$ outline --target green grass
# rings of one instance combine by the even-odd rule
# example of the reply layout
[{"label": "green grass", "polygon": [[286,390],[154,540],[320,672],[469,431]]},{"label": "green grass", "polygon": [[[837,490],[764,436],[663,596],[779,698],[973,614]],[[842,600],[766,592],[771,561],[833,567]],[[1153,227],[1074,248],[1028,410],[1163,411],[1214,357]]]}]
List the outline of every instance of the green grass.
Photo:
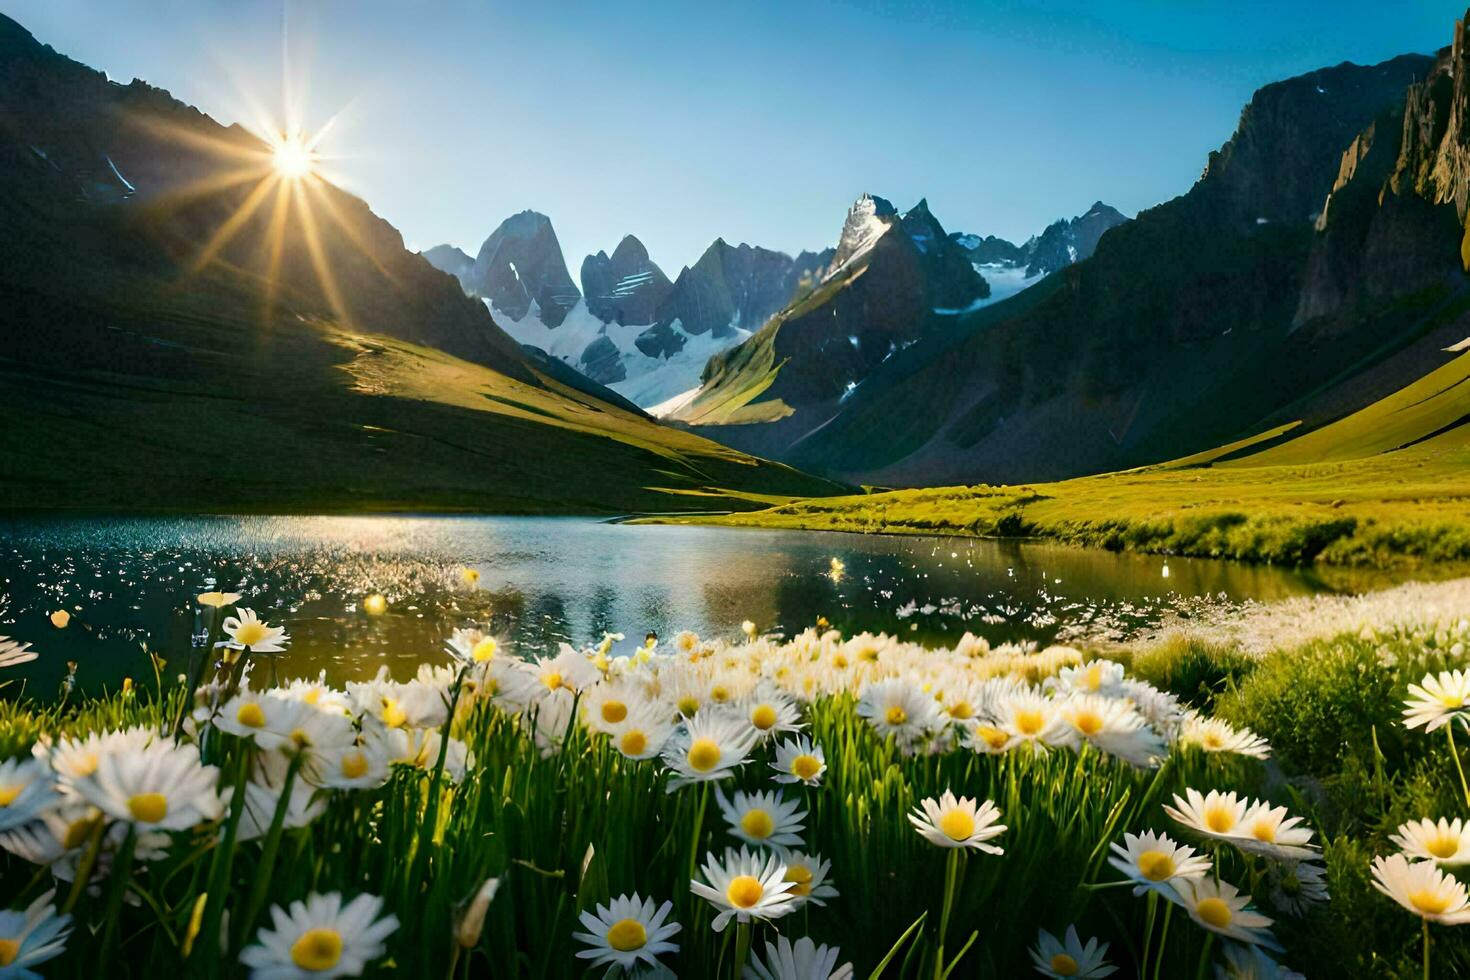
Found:
[{"label": "green grass", "polygon": [[870,533],[1040,537],[1110,549],[1297,564],[1310,563],[1382,567],[1470,561],[1470,427],[1452,425],[1470,410],[1469,355],[1460,357],[1422,381],[1342,421],[1254,455],[1221,463],[1217,457],[1254,440],[1174,463],[1052,483],[903,490],[799,501],[752,513],[670,519],[754,527],[818,529]]}]

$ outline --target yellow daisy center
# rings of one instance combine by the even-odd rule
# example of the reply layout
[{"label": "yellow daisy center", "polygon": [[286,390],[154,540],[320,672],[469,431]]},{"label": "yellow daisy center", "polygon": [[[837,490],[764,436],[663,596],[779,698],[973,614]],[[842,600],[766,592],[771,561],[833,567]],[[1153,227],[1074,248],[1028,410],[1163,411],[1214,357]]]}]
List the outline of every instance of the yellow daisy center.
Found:
[{"label": "yellow daisy center", "polygon": [[907,712],[900,706],[895,705],[887,709],[885,713],[885,719],[887,723],[892,726],[902,726],[907,720]]},{"label": "yellow daisy center", "polygon": [[336,966],[340,959],[343,947],[342,936],[335,930],[321,927],[311,929],[302,934],[291,947],[291,957],[294,964],[304,970],[316,972],[324,971]]},{"label": "yellow daisy center", "polygon": [[948,811],[941,818],[938,824],[939,829],[953,840],[959,841],[965,840],[972,836],[975,830],[975,821],[972,815],[964,810],[956,808]]},{"label": "yellow daisy center", "polygon": [[1440,833],[1425,842],[1425,849],[1437,859],[1446,859],[1456,854],[1459,850],[1460,840],[1458,836],[1446,833]]},{"label": "yellow daisy center", "polygon": [[9,967],[16,959],[20,949],[20,940],[5,938],[0,938],[0,967]]},{"label": "yellow daisy center", "polygon": [[621,722],[627,717],[628,711],[626,704],[616,700],[609,700],[603,703],[600,713],[604,723],[615,724]]},{"label": "yellow daisy center", "polygon": [[879,659],[880,651],[875,647],[864,647],[858,653],[859,659],[866,662],[875,662]]},{"label": "yellow daisy center", "polygon": [[699,699],[691,695],[686,695],[677,701],[677,708],[680,714],[686,717],[691,717],[698,711],[700,704]]},{"label": "yellow daisy center", "polygon": [[312,741],[308,732],[303,728],[298,727],[292,730],[290,734],[290,738],[293,744],[299,748],[304,748],[312,746]]},{"label": "yellow daisy center", "polygon": [[973,717],[974,712],[972,707],[968,701],[962,700],[954,704],[947,710],[951,717],[957,720],[967,720]]},{"label": "yellow daisy center", "polygon": [[75,849],[81,846],[95,825],[95,820],[87,818],[81,818],[68,825],[62,841],[64,847],[69,850]]},{"label": "yellow daisy center", "polygon": [[1015,713],[1014,720],[1017,731],[1026,736],[1033,736],[1039,734],[1044,726],[1044,719],[1040,711],[1032,709],[1023,709]]},{"label": "yellow daisy center", "polygon": [[259,704],[254,702],[246,702],[239,707],[236,718],[237,722],[244,726],[252,728],[262,728],[266,722],[263,710]]},{"label": "yellow daisy center", "polygon": [[146,823],[157,823],[163,820],[168,812],[168,805],[167,798],[161,793],[142,793],[131,796],[128,801],[128,809],[135,820]]},{"label": "yellow daisy center", "polygon": [[713,769],[720,762],[722,755],[720,747],[713,739],[702,737],[694,740],[690,746],[687,755],[687,761],[692,768],[700,772],[707,772]]},{"label": "yellow daisy center", "polygon": [[1002,730],[989,726],[980,726],[975,731],[977,736],[983,740],[990,748],[998,750],[1002,748],[1008,740],[1007,734]]},{"label": "yellow daisy center", "polygon": [[1459,693],[1447,692],[1440,695],[1440,702],[1445,708],[1457,709],[1463,707],[1465,698],[1463,693]]},{"label": "yellow daisy center", "polygon": [[340,767],[342,775],[349,779],[356,779],[365,775],[369,767],[367,757],[363,752],[355,750],[345,754],[341,760]]},{"label": "yellow daisy center", "polygon": [[407,713],[396,700],[391,698],[383,698],[383,723],[390,728],[400,728],[407,722]]},{"label": "yellow daisy center", "polygon": [[1205,812],[1205,824],[1208,829],[1219,834],[1227,833],[1235,826],[1236,820],[1234,813],[1229,809],[1223,806],[1215,806]]},{"label": "yellow daisy center", "polygon": [[1057,953],[1050,958],[1051,971],[1059,976],[1075,976],[1078,972],[1079,968],[1075,959],[1067,953]]},{"label": "yellow daisy center", "polygon": [[759,880],[749,875],[741,875],[732,879],[727,888],[726,896],[731,905],[740,909],[750,909],[759,903],[764,893],[764,888]]},{"label": "yellow daisy center", "polygon": [[1424,890],[1419,890],[1410,893],[1408,897],[1410,902],[1416,911],[1426,915],[1439,915],[1445,913],[1450,905],[1449,897],[1436,891]]},{"label": "yellow daisy center", "polygon": [[844,669],[849,665],[849,661],[845,655],[838,653],[833,656],[832,661],[833,667],[837,669]]},{"label": "yellow daisy center", "polygon": [[1082,686],[1089,691],[1097,691],[1101,685],[1101,668],[1097,665],[1091,665],[1084,673],[1082,682]]},{"label": "yellow daisy center", "polygon": [[806,781],[815,777],[822,767],[821,761],[809,753],[796,756],[791,765],[791,772],[800,779]]},{"label": "yellow daisy center", "polygon": [[769,704],[760,704],[751,712],[751,722],[754,727],[762,731],[766,731],[772,728],[777,722],[777,710]]},{"label": "yellow daisy center", "polygon": [[609,946],[616,951],[625,952],[641,949],[647,942],[647,935],[645,927],[640,921],[628,917],[613,924],[607,931],[606,940]]},{"label": "yellow daisy center", "polygon": [[1206,732],[1201,739],[1201,743],[1205,748],[1217,750],[1223,746],[1224,741],[1221,735],[1212,730]]},{"label": "yellow daisy center", "polygon": [[257,621],[251,621],[242,624],[234,635],[234,640],[243,646],[254,646],[266,639],[267,633],[265,626]]},{"label": "yellow daisy center", "polygon": [[1199,918],[1210,927],[1217,929],[1222,929],[1228,926],[1232,918],[1232,911],[1225,901],[1216,897],[1211,897],[1201,900],[1196,907],[1196,912]]},{"label": "yellow daisy center", "polygon": [[1171,856],[1163,852],[1155,850],[1146,850],[1139,855],[1136,862],[1139,872],[1150,881],[1159,882],[1169,879],[1175,873],[1175,864]]},{"label": "yellow daisy center", "polygon": [[302,701],[307,704],[314,706],[318,704],[322,693],[320,688],[313,687],[305,692],[302,697]]},{"label": "yellow daisy center", "polygon": [[15,801],[26,787],[27,784],[9,784],[7,785],[0,785],[0,807],[7,807]]},{"label": "yellow daisy center", "polygon": [[750,837],[763,840],[770,836],[774,830],[774,822],[769,812],[763,809],[756,808],[748,811],[741,817],[740,826],[743,832]]},{"label": "yellow daisy center", "polygon": [[620,748],[623,754],[631,756],[643,755],[647,748],[647,739],[644,733],[638,730],[632,730],[623,734],[620,741]]},{"label": "yellow daisy center", "polygon": [[788,893],[794,896],[804,897],[810,894],[813,875],[810,869],[803,865],[789,865],[783,880],[794,884]]},{"label": "yellow daisy center", "polygon": [[476,663],[482,663],[491,659],[496,655],[498,648],[497,642],[492,638],[484,638],[473,647],[471,653],[472,660]]},{"label": "yellow daisy center", "polygon": [[728,688],[722,685],[715,685],[711,690],[710,697],[714,702],[724,704],[730,699],[730,692]]},{"label": "yellow daisy center", "polygon": [[1103,719],[1095,712],[1085,710],[1077,713],[1073,719],[1074,727],[1082,734],[1089,737],[1094,736],[1101,732],[1104,726]]},{"label": "yellow daisy center", "polygon": [[1275,823],[1265,820],[1258,820],[1252,828],[1252,835],[1259,841],[1270,843],[1274,843],[1276,839],[1276,827]]},{"label": "yellow daisy center", "polygon": [[555,690],[560,689],[563,685],[563,680],[562,675],[558,672],[552,672],[542,676],[542,682],[548,690]]}]

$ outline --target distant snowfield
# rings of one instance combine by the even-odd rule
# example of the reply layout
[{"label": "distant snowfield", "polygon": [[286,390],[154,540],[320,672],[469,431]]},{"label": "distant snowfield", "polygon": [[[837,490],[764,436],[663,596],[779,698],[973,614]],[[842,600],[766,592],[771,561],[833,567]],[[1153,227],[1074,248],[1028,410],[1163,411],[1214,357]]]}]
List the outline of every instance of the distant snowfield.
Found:
[{"label": "distant snowfield", "polygon": [[1025,289],[1042,281],[1043,275],[1026,278],[1026,267],[1008,267],[990,264],[974,266],[981,273],[990,285],[991,294],[983,300],[977,301],[976,308],[993,304],[1016,294]]},{"label": "distant snowfield", "polygon": [[687,339],[684,347],[671,358],[649,357],[635,346],[636,337],[649,329],[648,325],[621,326],[615,323],[605,324],[588,310],[584,300],[578,301],[558,327],[547,327],[539,317],[539,309],[533,304],[531,311],[518,322],[486,301],[496,321],[517,342],[538,347],[579,371],[583,370],[582,355],[588,346],[604,335],[618,348],[627,378],[607,386],[641,407],[657,406],[698,387],[703,370],[710,357],[743,341],[751,332],[736,328],[734,334],[716,339],[709,334],[689,335],[684,333],[678,320],[674,321],[672,329]]}]

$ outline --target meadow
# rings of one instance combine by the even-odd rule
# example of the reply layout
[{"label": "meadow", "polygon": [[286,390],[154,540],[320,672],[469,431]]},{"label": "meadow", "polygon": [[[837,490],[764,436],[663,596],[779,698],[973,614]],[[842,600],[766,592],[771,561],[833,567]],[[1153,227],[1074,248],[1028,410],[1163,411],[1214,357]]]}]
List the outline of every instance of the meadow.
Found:
[{"label": "meadow", "polygon": [[[238,595],[200,596],[211,630],[200,648],[140,658],[135,682],[102,699],[7,697],[0,713],[0,974],[64,977],[183,974],[205,976],[684,976],[693,977],[1242,976],[1452,976],[1470,970],[1470,905],[1456,872],[1470,861],[1469,795],[1458,750],[1470,729],[1469,621],[1424,605],[1378,630],[1366,626],[1261,654],[1185,635],[1104,659],[1072,648],[994,647],[969,634],[950,649],[927,649],[884,635],[845,636],[823,621],[794,637],[678,638],[610,658],[608,648],[512,651],[477,630],[458,630],[411,682],[376,679],[336,689],[315,678],[292,678],[289,636],[239,606]],[[23,643],[0,641],[0,665],[33,655]]]}]

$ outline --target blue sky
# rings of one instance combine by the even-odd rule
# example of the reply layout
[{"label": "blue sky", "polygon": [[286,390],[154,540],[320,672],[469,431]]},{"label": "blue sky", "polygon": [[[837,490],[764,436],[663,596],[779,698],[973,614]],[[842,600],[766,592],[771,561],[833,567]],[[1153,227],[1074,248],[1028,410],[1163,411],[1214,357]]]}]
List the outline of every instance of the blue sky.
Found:
[{"label": "blue sky", "polygon": [[59,50],[123,80],[141,76],[226,122],[249,121],[251,100],[274,110],[282,104],[282,21],[286,21],[290,88],[301,93],[309,126],[342,112],[327,144],[332,170],[420,249],[446,240],[473,252],[504,216],[528,207],[551,215],[575,276],[583,255],[636,233],[671,277],[717,236],[792,251],[833,243],[849,201],[865,189],[907,207],[924,195],[946,228],[1023,239],[1058,217],[1075,215],[1100,198],[1130,214],[1187,190],[1210,151],[1227,138],[1249,93],[1267,82],[1340,61],[1367,63],[1447,44],[1464,2],[1287,2],[887,0],[641,0],[455,0],[317,0],[288,3],[238,0],[0,0],[2,10]]}]

